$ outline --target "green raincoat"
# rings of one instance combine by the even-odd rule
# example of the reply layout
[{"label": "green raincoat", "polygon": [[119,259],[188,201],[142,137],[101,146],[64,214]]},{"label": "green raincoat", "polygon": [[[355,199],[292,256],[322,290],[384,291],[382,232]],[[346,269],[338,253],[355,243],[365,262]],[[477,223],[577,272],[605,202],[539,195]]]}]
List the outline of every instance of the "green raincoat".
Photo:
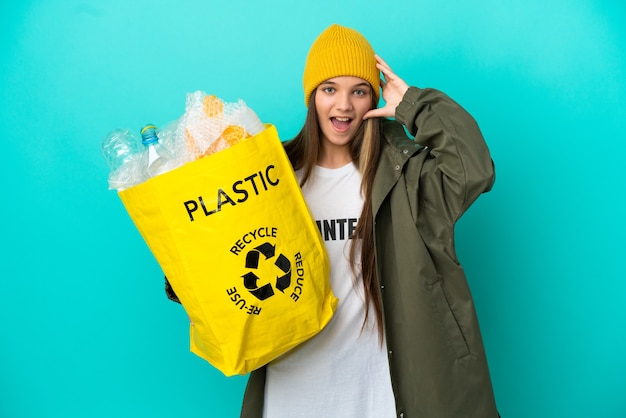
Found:
[{"label": "green raincoat", "polygon": [[[454,248],[454,224],[480,194],[490,190],[495,178],[494,169],[489,151],[475,121],[466,111],[444,94],[436,90],[410,87],[397,109],[395,121],[385,120],[383,124],[384,138],[381,158],[375,180],[372,198],[375,227],[376,262],[383,305],[385,330],[392,383],[396,401],[397,416],[403,418],[498,418],[485,352],[470,290]],[[263,409],[265,369],[261,368],[250,375],[242,407],[241,418],[261,418]],[[406,136],[405,129],[413,136],[414,140]]]}]

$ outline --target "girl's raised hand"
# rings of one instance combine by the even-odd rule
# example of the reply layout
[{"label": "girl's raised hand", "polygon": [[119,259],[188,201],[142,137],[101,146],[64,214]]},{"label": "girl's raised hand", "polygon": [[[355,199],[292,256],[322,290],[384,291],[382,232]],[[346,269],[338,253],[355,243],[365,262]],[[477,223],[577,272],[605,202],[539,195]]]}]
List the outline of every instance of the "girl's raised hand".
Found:
[{"label": "girl's raised hand", "polygon": [[404,80],[400,78],[394,73],[386,62],[380,57],[380,56],[375,55],[377,62],[376,66],[382,73],[381,82],[382,92],[382,96],[385,102],[385,106],[375,109],[370,110],[364,115],[364,119],[376,117],[395,117],[395,112],[396,108],[401,101],[405,93],[409,87]]}]

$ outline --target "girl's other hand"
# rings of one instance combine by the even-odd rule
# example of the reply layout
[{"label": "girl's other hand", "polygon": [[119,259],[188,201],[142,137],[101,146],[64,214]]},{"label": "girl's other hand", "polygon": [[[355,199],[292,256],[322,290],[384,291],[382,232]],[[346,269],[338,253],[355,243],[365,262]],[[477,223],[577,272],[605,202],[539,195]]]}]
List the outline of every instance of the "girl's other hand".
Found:
[{"label": "girl's other hand", "polygon": [[400,78],[394,73],[386,62],[379,56],[375,55],[377,62],[376,66],[382,73],[383,77],[381,77],[382,97],[385,102],[385,106],[375,109],[370,110],[364,115],[364,119],[376,117],[395,117],[395,111],[409,87],[404,80]]}]

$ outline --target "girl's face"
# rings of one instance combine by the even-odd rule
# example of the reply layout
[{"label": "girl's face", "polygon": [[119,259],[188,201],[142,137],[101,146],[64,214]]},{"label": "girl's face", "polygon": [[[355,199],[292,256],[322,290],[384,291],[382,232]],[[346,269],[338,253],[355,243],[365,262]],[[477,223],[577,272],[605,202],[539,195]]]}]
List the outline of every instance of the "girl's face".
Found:
[{"label": "girl's face", "polygon": [[360,78],[348,76],[341,76],[327,80],[319,85],[316,90],[315,101],[315,106],[322,135],[322,158],[338,152],[350,157],[349,145],[363,121],[364,114],[371,108],[372,100],[372,88],[368,82]]}]

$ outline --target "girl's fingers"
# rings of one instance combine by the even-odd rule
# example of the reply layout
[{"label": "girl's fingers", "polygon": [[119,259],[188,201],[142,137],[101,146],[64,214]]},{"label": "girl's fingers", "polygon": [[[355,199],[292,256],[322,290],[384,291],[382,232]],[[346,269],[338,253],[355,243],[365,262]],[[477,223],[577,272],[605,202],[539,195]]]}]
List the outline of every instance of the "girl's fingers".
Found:
[{"label": "girl's fingers", "polygon": [[386,78],[389,78],[388,75],[392,77],[393,73],[390,67],[380,56],[376,55],[375,55],[377,62],[377,67],[385,74]]},{"label": "girl's fingers", "polygon": [[376,57],[377,62],[384,66],[388,68],[390,68],[389,66],[379,55],[375,54],[375,59]]},{"label": "girl's fingers", "polygon": [[381,77],[381,80],[384,80],[385,84],[387,84],[398,78],[390,69],[384,67],[380,67],[381,72],[383,73],[383,77]]}]

